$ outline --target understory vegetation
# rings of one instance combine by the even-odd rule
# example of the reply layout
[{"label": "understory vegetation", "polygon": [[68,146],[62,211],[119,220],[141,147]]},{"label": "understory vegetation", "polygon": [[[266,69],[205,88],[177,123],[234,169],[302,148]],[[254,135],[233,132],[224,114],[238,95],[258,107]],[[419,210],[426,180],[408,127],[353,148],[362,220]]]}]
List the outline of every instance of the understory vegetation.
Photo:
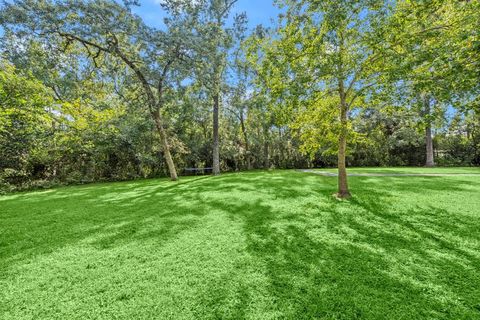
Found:
[{"label": "understory vegetation", "polygon": [[480,164],[479,72],[480,68],[480,1],[387,1],[383,0],[341,1],[284,0],[275,2],[278,18],[264,25],[251,25],[247,13],[237,10],[238,0],[162,0],[156,6],[159,19],[155,25],[139,13],[146,3],[141,1],[118,1],[58,0],[52,1],[8,0],[0,4],[0,190],[9,191],[63,184],[170,176],[172,181],[194,169],[206,168],[216,176],[221,172],[276,168],[339,167],[339,197],[349,197],[346,170],[347,166],[476,166]]},{"label": "understory vegetation", "polygon": [[0,0],[0,319],[129,319],[393,319],[480,319],[480,0],[10,0]]}]

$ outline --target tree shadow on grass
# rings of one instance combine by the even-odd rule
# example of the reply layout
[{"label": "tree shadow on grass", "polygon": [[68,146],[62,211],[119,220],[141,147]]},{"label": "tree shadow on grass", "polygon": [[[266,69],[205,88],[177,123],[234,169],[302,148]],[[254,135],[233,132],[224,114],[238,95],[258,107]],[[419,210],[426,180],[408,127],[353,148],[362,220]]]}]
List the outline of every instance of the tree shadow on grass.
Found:
[{"label": "tree shadow on grass", "polygon": [[207,203],[209,197],[214,196],[228,200],[228,196],[237,193],[259,192],[266,193],[273,188],[275,197],[302,197],[305,192],[292,190],[295,186],[305,188],[300,175],[291,179],[287,176],[264,173],[266,174],[230,174],[217,177],[205,177],[185,178],[175,183],[159,180],[151,180],[77,186],[27,193],[21,193],[0,198],[2,226],[2,231],[0,236],[1,258],[0,266],[8,267],[15,263],[43,254],[50,253],[62,247],[84,241],[99,248],[107,248],[136,240],[140,241],[150,238],[166,241],[182,232],[196,227],[203,216],[209,214],[212,206]]},{"label": "tree shadow on grass", "polygon": [[[369,319],[386,318],[426,318],[439,319],[480,317],[478,306],[480,296],[477,289],[480,285],[480,261],[475,246],[480,240],[478,232],[472,234],[479,226],[478,220],[472,224],[468,217],[453,217],[451,212],[444,208],[418,203],[412,208],[399,208],[388,201],[399,195],[385,190],[382,183],[378,182],[363,190],[362,195],[347,202],[337,202],[325,192],[317,200],[321,202],[315,214],[305,214],[301,209],[288,213],[277,211],[275,204],[266,199],[247,205],[232,201],[228,205],[220,201],[211,201],[210,205],[230,213],[233,219],[242,221],[247,239],[247,250],[263,263],[265,273],[269,279],[268,292],[273,296],[274,308],[282,318],[295,319],[327,318],[346,319],[365,318]],[[390,181],[389,190],[396,191],[406,188],[411,192],[431,192],[445,190],[438,181],[424,180],[413,180],[408,183],[400,180],[400,187]],[[249,302],[220,314],[222,318],[233,318],[237,315],[245,315]],[[472,185],[471,181],[448,181],[449,191],[466,191]],[[220,305],[227,304],[232,295],[217,295],[213,299],[221,301]],[[278,196],[284,196],[285,190],[280,190]],[[295,182],[290,186],[295,190]]]},{"label": "tree shadow on grass", "polygon": [[207,213],[195,208],[196,204],[183,201],[172,196],[177,194],[168,192],[191,184],[198,183],[202,178],[187,180],[181,183],[170,184],[166,182],[150,180],[132,183],[115,183],[107,185],[70,187],[29,194],[22,194],[3,202],[0,214],[2,221],[2,231],[0,235],[0,245],[3,249],[0,253],[1,261],[0,266],[8,266],[39,254],[49,253],[59,248],[88,239],[88,243],[96,245],[100,248],[107,248],[119,243],[154,236],[166,240],[184,230],[194,227],[198,218]]},{"label": "tree shadow on grass", "polygon": [[[12,206],[5,215],[8,226],[15,231],[3,236],[7,249],[1,255],[17,261],[83,241],[101,250],[138,242],[142,244],[155,239],[160,245],[185,232],[201,228],[206,219],[218,214],[226,214],[232,225],[241,225],[243,240],[232,237],[232,241],[245,241],[245,257],[235,262],[236,268],[228,269],[219,282],[217,278],[204,288],[198,288],[197,300],[191,302],[198,318],[228,318],[235,319],[253,317],[297,319],[325,318],[348,319],[408,318],[415,319],[478,318],[480,314],[476,307],[480,300],[479,258],[474,246],[480,242],[478,231],[479,221],[462,215],[454,216],[451,210],[434,203],[416,203],[404,208],[396,200],[402,193],[443,192],[446,186],[441,178],[422,178],[399,180],[405,178],[361,178],[351,179],[355,197],[349,201],[337,201],[331,195],[335,189],[336,179],[294,172],[268,172],[194,179],[174,184],[152,181],[63,189],[37,197],[17,199],[28,216],[16,217]],[[451,179],[446,182],[450,192],[468,192],[475,183],[467,179]],[[29,221],[29,230],[25,229],[25,220]]]}]

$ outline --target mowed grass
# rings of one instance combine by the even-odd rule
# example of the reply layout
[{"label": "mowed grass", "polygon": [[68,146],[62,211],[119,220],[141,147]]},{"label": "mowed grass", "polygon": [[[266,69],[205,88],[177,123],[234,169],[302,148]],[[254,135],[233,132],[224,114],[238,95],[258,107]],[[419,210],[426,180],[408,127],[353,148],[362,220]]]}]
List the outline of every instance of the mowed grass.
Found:
[{"label": "mowed grass", "polygon": [[[332,195],[336,189],[336,178],[293,171],[275,171],[228,174],[218,177],[200,177],[184,178],[178,183],[160,180],[90,185],[0,196],[0,319],[395,319],[480,319],[480,176],[418,177],[350,177],[350,184],[354,197],[348,201],[338,201]],[[462,173],[479,173],[479,169],[461,169]],[[392,169],[388,172],[405,172],[411,169]]]},{"label": "mowed grass", "polygon": [[[432,168],[422,167],[361,167],[357,168],[348,168],[348,172],[354,174],[370,174],[368,173],[377,174],[446,174],[475,175],[479,175],[480,179],[480,168],[464,167],[436,167]],[[336,173],[339,170],[332,168],[326,169],[317,169],[315,171]]]}]

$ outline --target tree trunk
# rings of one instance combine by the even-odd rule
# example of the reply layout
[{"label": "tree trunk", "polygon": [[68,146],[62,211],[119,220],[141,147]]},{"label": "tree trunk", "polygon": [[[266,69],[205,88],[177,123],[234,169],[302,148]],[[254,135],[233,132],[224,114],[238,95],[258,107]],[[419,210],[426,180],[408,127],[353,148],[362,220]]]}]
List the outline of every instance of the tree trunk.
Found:
[{"label": "tree trunk", "polygon": [[133,162],[135,166],[137,172],[137,176],[144,178],[145,178],[145,173],[142,166],[142,162],[137,155],[136,155],[133,150]]},{"label": "tree trunk", "polygon": [[240,121],[242,133],[244,138],[245,148],[246,153],[245,157],[247,168],[247,170],[251,170],[251,166],[250,149],[248,138],[248,136],[245,124],[243,112],[243,108],[240,112]]},{"label": "tree trunk", "polygon": [[220,170],[219,147],[219,94],[220,93],[216,92],[213,98],[214,99],[213,114],[213,175],[218,175],[220,174]]},{"label": "tree trunk", "polygon": [[263,128],[263,165],[265,169],[269,169],[270,167],[270,159],[269,142],[270,140],[269,127],[268,125],[264,123]]},{"label": "tree trunk", "polygon": [[282,169],[286,169],[286,161],[287,161],[285,157],[284,150],[283,145],[284,147],[282,131],[280,127],[278,127],[278,141],[279,139],[278,146],[279,155],[278,162],[278,166]]},{"label": "tree trunk", "polygon": [[346,157],[347,127],[348,123],[347,112],[347,107],[345,90],[343,80],[340,80],[339,83],[340,107],[340,119],[341,129],[339,137],[338,162],[338,189],[337,198],[347,198],[351,197],[348,186],[347,174],[346,165]]},{"label": "tree trunk", "polygon": [[433,167],[435,166],[434,157],[433,142],[431,125],[432,124],[428,123],[426,129],[426,167]]},{"label": "tree trunk", "polygon": [[[55,178],[57,175],[57,170],[58,162],[56,161],[54,161],[52,171],[52,176]],[[52,120],[52,134],[55,135],[56,131],[56,124],[55,120]],[[52,139],[53,143],[53,149],[56,153],[57,149],[56,139]],[[53,156],[55,156],[55,153],[54,154],[53,152]],[[50,111],[51,113],[51,110]]]},{"label": "tree trunk", "polygon": [[349,191],[348,184],[346,166],[346,136],[343,134],[341,134],[339,139],[338,162],[338,191],[337,196],[340,198],[348,198],[351,196]]},{"label": "tree trunk", "polygon": [[430,104],[430,100],[429,98],[426,94],[424,98],[424,102],[426,121],[425,137],[426,145],[426,167],[435,167],[433,146],[432,129],[430,115],[431,111]]},{"label": "tree trunk", "polygon": [[161,119],[159,111],[158,110],[152,113],[154,118],[157,130],[160,136],[164,155],[169,171],[170,177],[172,181],[176,181],[179,179],[178,178],[174,162],[170,152],[170,148],[165,130],[163,126],[162,119]]}]

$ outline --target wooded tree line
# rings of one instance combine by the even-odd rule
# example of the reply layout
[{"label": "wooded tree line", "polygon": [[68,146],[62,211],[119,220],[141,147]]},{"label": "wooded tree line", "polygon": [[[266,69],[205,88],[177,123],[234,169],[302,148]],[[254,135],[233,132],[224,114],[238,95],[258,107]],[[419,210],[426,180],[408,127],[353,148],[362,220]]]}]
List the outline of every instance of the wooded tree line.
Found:
[{"label": "wooded tree line", "polygon": [[213,173],[264,168],[301,168],[327,166],[339,166],[339,196],[349,197],[346,166],[387,166],[480,165],[480,1],[299,0],[277,1],[283,12],[274,26],[249,29],[247,14],[233,14],[237,0],[165,0],[160,4],[167,17],[161,29],[148,26],[135,12],[138,1],[36,0],[14,0],[3,2],[0,12],[1,38],[0,63],[0,185],[5,189],[105,180],[119,180],[167,175],[174,181],[187,168],[212,168]]}]

